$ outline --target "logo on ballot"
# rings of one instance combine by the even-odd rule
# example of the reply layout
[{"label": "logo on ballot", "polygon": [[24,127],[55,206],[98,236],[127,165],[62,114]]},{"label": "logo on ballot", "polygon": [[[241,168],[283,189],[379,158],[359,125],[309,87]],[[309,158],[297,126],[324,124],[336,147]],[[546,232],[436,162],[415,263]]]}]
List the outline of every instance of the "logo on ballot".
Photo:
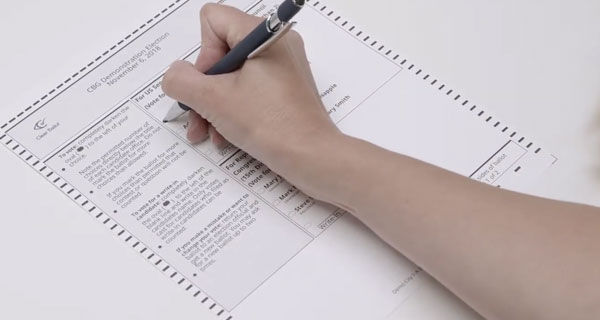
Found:
[{"label": "logo on ballot", "polygon": [[45,117],[44,119],[37,121],[34,126],[34,130],[38,131],[46,128],[47,126]]},{"label": "logo on ballot", "polygon": [[58,122],[49,125],[46,121],[46,118],[39,120],[34,124],[33,128],[36,135],[36,140],[40,141],[46,137],[50,133],[60,126],[60,123]]}]

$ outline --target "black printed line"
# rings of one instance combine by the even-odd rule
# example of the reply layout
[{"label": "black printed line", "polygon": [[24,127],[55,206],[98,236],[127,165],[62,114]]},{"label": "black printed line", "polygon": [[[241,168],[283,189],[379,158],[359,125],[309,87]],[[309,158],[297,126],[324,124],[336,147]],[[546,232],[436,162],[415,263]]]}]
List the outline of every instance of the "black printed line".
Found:
[{"label": "black printed line", "polygon": [[[333,11],[332,11],[327,15],[330,16],[333,14]],[[131,33],[134,34],[138,32],[138,30],[133,30],[135,31]],[[322,6],[324,7],[320,10],[323,11],[326,7],[327,6]],[[391,51],[391,50],[390,49],[386,55],[392,52]],[[168,7],[172,7],[175,5],[173,4],[172,4]],[[211,310],[215,305],[214,303],[211,307]],[[223,311],[222,309],[219,313],[219,316]],[[336,19],[336,21],[340,18],[339,15]],[[380,51],[383,49],[383,45],[379,50]],[[375,42],[370,46],[374,46],[376,42]],[[398,58],[398,56],[397,55],[394,59],[394,60]],[[418,74],[422,71],[420,69],[417,74]],[[199,294],[201,292],[199,291],[195,294]],[[162,11],[162,12],[166,12],[166,9]],[[231,316],[227,318],[227,319],[231,319]],[[82,72],[86,69],[84,68],[81,72]],[[45,99],[45,97],[44,97],[41,99]],[[362,34],[362,30],[360,33]],[[143,25],[142,27],[139,28],[143,28]],[[179,1],[180,0],[176,1],[179,2]],[[150,22],[152,20],[151,18]],[[131,35],[128,36],[131,37]],[[430,75],[426,76],[429,77],[429,76]],[[183,278],[182,281],[184,280]],[[159,14],[158,16],[160,16]],[[230,160],[229,158],[228,160]],[[316,7],[316,4],[315,5]],[[412,69],[412,66],[411,67]]]},{"label": "black printed line", "polygon": [[[133,40],[116,50],[118,46],[114,45],[102,55],[105,56],[114,51],[106,60],[99,63],[93,68],[82,68],[87,69],[87,73],[78,78],[76,78],[80,75],[81,71],[74,74],[63,82],[65,84],[71,83],[55,95],[51,97],[47,94],[33,104],[35,106],[42,101],[45,102],[32,111],[27,114],[5,131],[9,132],[21,123],[27,119],[64,92],[78,82],[82,80],[84,76],[92,72],[104,64],[112,57],[131,45],[134,41],[136,39],[143,35],[153,28],[166,18],[175,12],[191,0],[184,0],[182,5],[165,15],[152,26],[148,28],[143,32],[139,33]],[[161,16],[161,13],[154,17],[157,18]],[[165,9],[162,13],[164,13],[169,10]],[[8,122],[11,123],[13,120]],[[49,98],[47,101],[46,98]]]},{"label": "black printed line", "polygon": [[471,178],[480,170],[491,160],[496,156],[507,146],[511,143],[511,140],[510,140],[507,142],[499,149],[488,159],[470,175],[469,178]]},{"label": "black printed line", "polygon": [[238,150],[224,161],[220,164],[218,165],[221,167],[230,160],[242,151],[243,150],[239,149]]}]

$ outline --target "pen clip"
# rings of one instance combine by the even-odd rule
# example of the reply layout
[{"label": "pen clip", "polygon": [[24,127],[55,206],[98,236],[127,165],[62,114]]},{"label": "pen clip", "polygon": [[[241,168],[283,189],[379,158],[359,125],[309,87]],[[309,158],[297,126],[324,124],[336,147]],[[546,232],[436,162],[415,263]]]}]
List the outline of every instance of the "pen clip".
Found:
[{"label": "pen clip", "polygon": [[272,35],[265,43],[260,46],[255,50],[248,56],[248,59],[252,59],[256,57],[265,51],[269,48],[276,42],[291,30],[296,23],[297,22],[289,22],[287,23],[283,23],[277,32]]}]

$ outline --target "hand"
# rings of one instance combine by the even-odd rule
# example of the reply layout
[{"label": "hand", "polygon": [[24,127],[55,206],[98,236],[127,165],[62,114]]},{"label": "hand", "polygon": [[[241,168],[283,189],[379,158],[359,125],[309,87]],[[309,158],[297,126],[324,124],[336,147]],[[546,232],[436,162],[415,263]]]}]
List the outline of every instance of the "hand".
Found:
[{"label": "hand", "polygon": [[166,74],[162,83],[164,92],[169,96],[189,106],[194,110],[190,113],[188,139],[195,143],[203,141],[209,136],[215,144],[222,145],[226,139],[282,174],[292,170],[289,160],[296,148],[306,151],[315,142],[340,133],[329,117],[323,106],[316,87],[305,52],[302,40],[298,33],[292,31],[258,57],[247,61],[241,69],[230,74],[210,76],[201,73],[210,68],[262,21],[262,19],[248,15],[234,8],[220,5],[207,4],[201,10],[202,40],[201,51],[195,65],[180,61],[173,64]]}]

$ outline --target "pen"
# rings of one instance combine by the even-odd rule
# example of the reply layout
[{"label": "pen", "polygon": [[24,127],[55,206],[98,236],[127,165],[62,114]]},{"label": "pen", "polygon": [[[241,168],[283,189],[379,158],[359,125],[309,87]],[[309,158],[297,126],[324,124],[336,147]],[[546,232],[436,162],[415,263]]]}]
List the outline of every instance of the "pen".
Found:
[{"label": "pen", "polygon": [[[302,8],[305,4],[305,0],[285,0],[278,8],[277,12],[273,14],[259,25],[238,44],[232,49],[219,61],[204,74],[209,75],[218,75],[232,72],[239,69],[247,59],[251,59],[267,49],[290,30],[294,24],[289,22]],[[191,108],[179,102],[173,105],[164,118],[163,122],[169,122],[176,119],[191,109]]]}]

